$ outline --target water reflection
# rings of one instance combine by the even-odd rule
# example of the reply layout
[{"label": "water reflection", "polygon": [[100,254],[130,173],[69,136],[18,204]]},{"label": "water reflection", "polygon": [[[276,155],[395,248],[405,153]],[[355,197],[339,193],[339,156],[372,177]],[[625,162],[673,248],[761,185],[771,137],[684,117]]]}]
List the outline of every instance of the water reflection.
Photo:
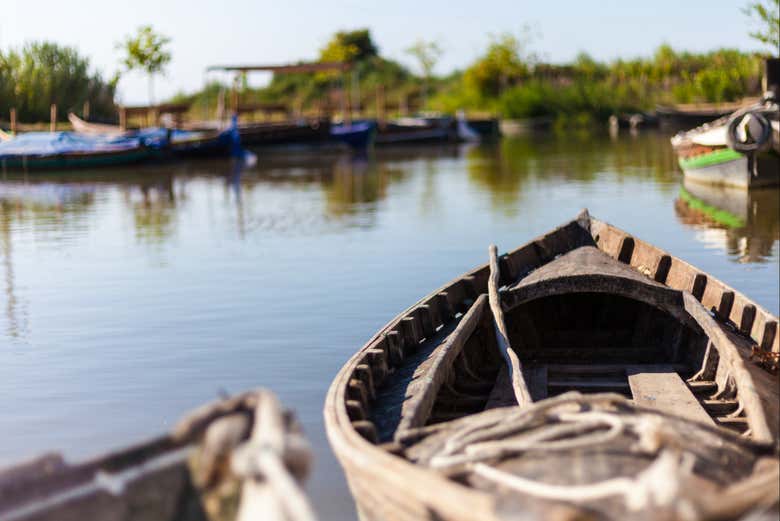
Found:
[{"label": "water reflection", "polygon": [[14,262],[17,255],[14,249],[13,229],[15,224],[27,224],[47,235],[46,239],[57,241],[61,240],[58,236],[80,226],[79,221],[83,221],[85,215],[94,202],[94,186],[87,184],[71,185],[47,182],[31,183],[6,179],[0,183],[0,260],[2,264],[3,276],[4,310],[7,336],[16,340],[25,339],[29,329],[26,299],[18,296]]},{"label": "water reflection", "polygon": [[[297,409],[318,455],[310,490],[324,519],[354,518],[347,490],[327,446],[320,413],[325,391],[340,366],[381,324],[426,292],[485,260],[485,245],[494,242],[509,249],[573,217],[582,207],[695,264],[777,313],[777,196],[753,196],[729,212],[741,216],[737,226],[725,229],[706,222],[691,226],[673,201],[679,198],[679,175],[667,136],[652,133],[621,134],[611,142],[608,136],[567,135],[506,140],[492,145],[381,148],[360,159],[333,153],[263,153],[252,167],[225,160],[183,162],[76,173],[64,172],[0,179],[0,391],[6,407],[0,419],[0,464],[53,449],[81,458],[162,432],[183,411],[212,398],[219,388],[235,391],[259,385],[272,387],[290,407]],[[717,240],[705,244],[695,239],[714,234]],[[110,417],[113,421],[94,423],[94,417]]]},{"label": "water reflection", "polygon": [[123,201],[132,214],[137,240],[152,244],[162,244],[174,233],[174,222],[177,203],[177,196],[174,189],[174,178],[172,174],[169,174],[143,181],[136,185],[122,185],[120,189]]},{"label": "water reflection", "polygon": [[[86,215],[94,210],[96,193],[116,191],[133,226],[135,240],[159,247],[177,234],[177,215],[186,210],[193,182],[224,187],[227,203],[233,207],[235,228],[240,239],[251,233],[321,233],[346,228],[375,228],[379,206],[393,188],[418,174],[422,184],[418,210],[424,215],[434,215],[453,198],[446,176],[450,168],[465,168],[470,184],[489,195],[491,211],[510,217],[524,213],[524,203],[547,185],[558,191],[571,183],[599,186],[631,179],[654,182],[655,190],[673,192],[678,178],[674,155],[666,135],[649,132],[615,137],[577,133],[552,139],[548,136],[526,136],[483,145],[380,148],[363,157],[331,152],[264,152],[255,165],[248,167],[239,161],[214,160],[81,172],[52,173],[2,181],[0,193],[4,223],[33,219],[37,226],[74,226],[74,216],[81,216],[81,225],[90,225]],[[727,251],[741,262],[761,262],[769,256],[777,237],[777,193],[771,192],[745,198],[739,194],[718,193],[694,186],[675,202],[675,212],[682,223],[720,230]],[[734,222],[724,223],[701,209],[693,200],[738,217]]]},{"label": "water reflection", "polygon": [[674,204],[676,215],[680,222],[699,230],[697,238],[706,244],[725,249],[739,263],[764,263],[772,257],[774,247],[780,238],[780,189],[764,189],[747,191],[733,188],[712,186],[686,181],[680,188],[680,193]]},{"label": "water reflection", "polygon": [[676,179],[676,160],[665,135],[653,133],[642,133],[611,140],[608,135],[575,133],[554,139],[544,136],[526,136],[503,140],[497,145],[476,146],[470,149],[466,155],[470,179],[478,186],[491,192],[494,205],[511,214],[518,210],[524,187],[531,182],[557,182],[574,181],[584,183],[594,183],[604,174],[608,172],[619,180],[630,178],[651,179],[660,183],[670,183]]},{"label": "water reflection", "polygon": [[26,328],[26,321],[23,320],[24,312],[19,309],[20,304],[16,297],[13,263],[13,256],[10,226],[10,222],[3,219],[0,223],[0,252],[2,255],[2,261],[4,273],[3,281],[4,287],[4,293],[6,302],[5,309],[5,314],[7,322],[7,335],[12,338],[16,339],[23,335]]}]

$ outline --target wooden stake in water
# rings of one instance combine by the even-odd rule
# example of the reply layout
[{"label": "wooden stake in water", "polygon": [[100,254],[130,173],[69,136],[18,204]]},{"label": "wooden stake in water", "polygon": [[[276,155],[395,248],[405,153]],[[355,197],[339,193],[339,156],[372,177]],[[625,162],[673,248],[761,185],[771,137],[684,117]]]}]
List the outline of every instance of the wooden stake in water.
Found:
[{"label": "wooden stake in water", "polygon": [[56,104],[52,104],[50,108],[50,132],[54,132],[57,130],[56,129],[57,108]]},{"label": "wooden stake in water", "polygon": [[15,134],[17,130],[17,113],[15,108],[11,108],[10,111],[10,128],[12,133]]}]

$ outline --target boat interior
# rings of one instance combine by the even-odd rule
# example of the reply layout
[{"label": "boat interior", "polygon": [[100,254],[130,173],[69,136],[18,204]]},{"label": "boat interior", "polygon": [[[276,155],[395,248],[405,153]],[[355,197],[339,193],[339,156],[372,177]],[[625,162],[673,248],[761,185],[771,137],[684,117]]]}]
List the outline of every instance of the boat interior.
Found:
[{"label": "boat interior", "polygon": [[[325,409],[329,438],[346,470],[361,513],[377,513],[377,519],[468,519],[456,505],[469,504],[469,511],[490,512],[490,519],[549,519],[556,508],[562,519],[680,519],[679,513],[694,507],[704,520],[733,508],[735,518],[761,500],[776,501],[778,428],[780,421],[777,318],[722,282],[675,257],[583,212],[577,219],[502,255],[492,246],[489,261],[427,295],[388,323],[344,366],[331,387]],[[659,494],[668,494],[664,504],[650,505]],[[624,487],[623,492],[604,492],[604,487]],[[680,479],[668,490],[669,476]],[[393,479],[392,467],[405,479]]]},{"label": "boat interior", "polygon": [[[522,376],[534,403],[572,390],[584,394],[608,392],[621,394],[638,406],[649,407],[748,436],[759,434],[765,440],[776,436],[776,432],[769,433],[763,406],[776,390],[776,380],[768,373],[756,375],[755,366],[746,371],[744,361],[752,342],[734,326],[723,327],[691,292],[675,289],[601,250],[589,236],[542,265],[513,277],[502,276],[500,295],[509,342],[522,367]],[[382,338],[347,388],[347,410],[354,427],[366,438],[398,451],[430,426],[500,407],[516,405],[506,363],[497,347],[495,324],[485,293],[474,291],[473,278],[465,277],[472,286],[457,309],[447,306],[454,287],[439,298],[439,317],[450,313],[453,318],[436,322],[411,312]],[[760,378],[759,386],[771,387],[769,396],[757,396],[751,378]],[[378,372],[371,366],[382,356],[389,352],[386,368]],[[668,272],[669,265],[655,269]],[[510,266],[505,257],[501,266]]]}]

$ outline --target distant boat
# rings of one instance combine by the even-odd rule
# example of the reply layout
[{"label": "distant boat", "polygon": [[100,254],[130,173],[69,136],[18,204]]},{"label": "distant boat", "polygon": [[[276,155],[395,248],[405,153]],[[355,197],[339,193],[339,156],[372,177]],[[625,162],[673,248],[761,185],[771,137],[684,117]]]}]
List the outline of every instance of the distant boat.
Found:
[{"label": "distant boat", "polygon": [[498,139],[501,135],[500,124],[498,118],[467,118],[466,122],[469,127],[479,135],[482,141]]},{"label": "distant boat", "polygon": [[405,117],[380,124],[375,141],[377,145],[409,144],[416,143],[428,143],[457,142],[459,138],[456,119],[449,117]]},{"label": "distant boat", "polygon": [[749,188],[780,185],[780,111],[777,100],[771,95],[760,103],[744,108],[710,123],[676,135],[672,138],[671,142],[678,156],[678,161],[687,181],[745,188]]},{"label": "distant boat", "polygon": [[145,139],[138,136],[93,136],[69,132],[31,132],[17,135],[8,140],[0,142],[0,169],[63,169],[126,165],[146,160],[159,155],[160,149],[159,142]]},{"label": "distant boat", "polygon": [[756,102],[758,100],[754,98],[741,101],[742,102],[718,103],[704,103],[688,104],[666,105],[656,105],[655,114],[658,119],[659,125],[663,128],[688,128],[705,124],[728,115],[745,106]]},{"label": "distant boat", "polygon": [[500,134],[512,137],[525,135],[539,131],[548,130],[554,122],[554,118],[550,116],[540,116],[540,117],[517,119],[503,119],[499,121]]},{"label": "distant boat", "polygon": [[[238,123],[237,127],[242,145],[254,147],[273,146],[319,146],[331,143],[331,124],[329,119],[325,118],[305,119],[284,121]],[[202,124],[195,124],[192,129],[204,129],[209,127]]]},{"label": "distant boat", "polygon": [[372,121],[360,121],[349,124],[344,123],[331,126],[330,135],[338,141],[347,145],[354,149],[359,150],[365,149],[373,143],[376,135],[376,123]]},{"label": "distant boat", "polygon": [[108,136],[132,138],[136,137],[148,142],[157,143],[160,148],[175,156],[186,157],[209,157],[235,155],[240,148],[240,137],[236,130],[234,122],[225,129],[201,130],[167,129],[162,127],[156,127],[134,130],[123,130],[118,126],[87,122],[70,113],[68,117],[75,131],[81,134],[96,136]]}]

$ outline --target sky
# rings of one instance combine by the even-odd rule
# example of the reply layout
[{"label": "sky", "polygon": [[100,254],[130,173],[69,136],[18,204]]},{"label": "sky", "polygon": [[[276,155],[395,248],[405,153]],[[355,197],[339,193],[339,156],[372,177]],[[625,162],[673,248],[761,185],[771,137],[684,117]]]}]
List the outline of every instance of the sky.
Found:
[{"label": "sky", "polygon": [[[526,24],[535,36],[530,48],[555,64],[573,59],[581,50],[600,60],[649,56],[663,42],[683,50],[704,51],[724,47],[752,50],[760,48],[746,36],[753,26],[740,9],[748,0],[581,0],[577,1],[481,0],[461,1],[423,0],[393,0],[382,2],[367,0],[235,0],[231,1],[171,0],[81,0],[72,3],[59,0],[0,0],[0,49],[18,46],[28,41],[47,40],[72,46],[89,58],[94,68],[108,77],[119,69],[120,52],[114,45],[141,25],[149,24],[172,39],[170,47],[173,57],[165,76],[155,80],[155,97],[162,100],[178,92],[193,92],[202,86],[207,77],[204,71],[208,65],[241,63],[272,64],[314,59],[334,31],[368,27],[383,55],[414,67],[415,61],[404,51],[418,39],[436,40],[445,51],[435,70],[441,74],[467,66],[484,51],[492,35],[509,32],[519,35]],[[124,74],[118,88],[120,101],[128,105],[148,102],[148,84],[145,76],[136,72]],[[249,81],[256,86],[268,81],[267,74],[258,74]]]}]

